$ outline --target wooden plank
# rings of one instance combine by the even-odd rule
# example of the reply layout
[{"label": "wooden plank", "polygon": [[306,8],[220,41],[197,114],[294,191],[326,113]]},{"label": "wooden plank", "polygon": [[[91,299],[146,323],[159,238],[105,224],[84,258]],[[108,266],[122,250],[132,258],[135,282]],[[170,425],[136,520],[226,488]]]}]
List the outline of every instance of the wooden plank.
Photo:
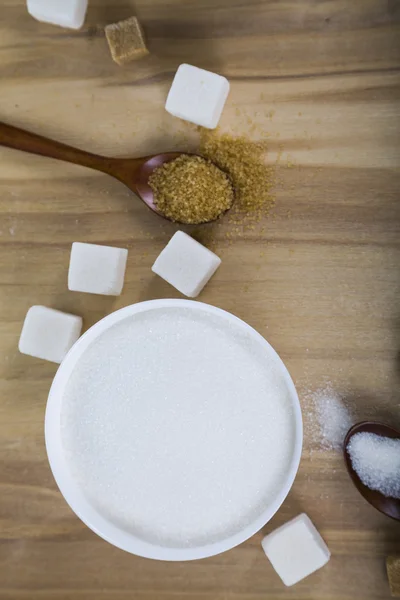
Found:
[{"label": "wooden plank", "polygon": [[[205,560],[178,564],[149,561],[123,553],[99,539],[77,519],[59,494],[47,463],[43,435],[44,404],[56,367],[18,354],[18,338],[25,312],[33,304],[44,304],[83,315],[86,328],[115,309],[141,300],[179,295],[150,272],[152,262],[175,229],[155,217],[118,182],[85,169],[0,148],[0,600],[120,600],[250,600],[295,598],[299,600],[389,599],[384,563],[386,554],[400,552],[400,526],[371,509],[352,486],[339,455],[316,450],[311,439],[315,422],[308,394],[327,382],[346,394],[359,418],[381,418],[400,425],[399,407],[400,177],[400,5],[395,1],[231,0],[138,0],[135,4],[147,34],[152,55],[121,70],[111,61],[102,27],[132,14],[131,2],[91,0],[85,28],[78,33],[41,24],[28,17],[24,0],[4,0],[0,13],[0,119],[84,148],[116,156],[138,156],[165,150],[195,148],[196,132],[163,111],[164,100],[177,65],[185,61],[224,74],[231,80],[232,90],[220,125],[224,130],[268,140],[271,164],[281,153],[274,214],[253,231],[246,231],[229,243],[227,222],[213,227],[212,244],[224,262],[200,299],[236,313],[264,334],[283,357],[296,382],[304,411],[305,435],[303,458],[295,485],[279,512],[262,532],[229,553]],[[333,552],[328,566],[291,589],[284,587],[261,551],[261,536],[302,511],[309,513]],[[123,296],[117,299],[69,293],[66,285],[70,245],[74,241],[120,244],[130,249]]]}]

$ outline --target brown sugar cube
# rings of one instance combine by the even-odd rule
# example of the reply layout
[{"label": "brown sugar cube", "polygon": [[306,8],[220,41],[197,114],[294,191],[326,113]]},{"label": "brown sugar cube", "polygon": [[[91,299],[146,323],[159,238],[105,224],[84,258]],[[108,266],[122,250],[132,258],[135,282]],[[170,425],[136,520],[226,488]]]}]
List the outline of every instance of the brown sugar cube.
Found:
[{"label": "brown sugar cube", "polygon": [[400,556],[389,556],[386,560],[387,571],[391,593],[392,597],[400,597]]},{"label": "brown sugar cube", "polygon": [[148,54],[149,52],[146,46],[142,29],[138,20],[135,16],[118,23],[109,25],[105,27],[105,32],[113,60],[118,64],[122,65],[134,60],[142,57]]}]

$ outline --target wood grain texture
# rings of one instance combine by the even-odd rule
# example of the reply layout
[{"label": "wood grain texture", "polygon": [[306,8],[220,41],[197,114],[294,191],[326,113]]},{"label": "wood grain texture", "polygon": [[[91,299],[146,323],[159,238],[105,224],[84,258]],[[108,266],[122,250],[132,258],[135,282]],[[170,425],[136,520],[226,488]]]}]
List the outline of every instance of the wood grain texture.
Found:
[{"label": "wood grain texture", "polygon": [[[72,32],[37,23],[27,15],[23,0],[2,0],[0,14],[0,119],[91,151],[118,156],[136,156],[193,146],[192,131],[163,111],[163,105],[175,68],[184,61],[225,74],[233,84],[221,128],[247,134],[250,122],[257,124],[255,135],[269,135],[271,162],[283,146],[275,214],[264,223],[265,231],[248,232],[228,245],[224,223],[214,229],[215,246],[224,263],[199,299],[236,313],[264,334],[285,360],[298,387],[306,421],[306,436],[301,467],[293,489],[281,509],[264,530],[234,550],[208,560],[176,564],[152,562],[123,553],[99,539],[73,515],[55,486],[44,451],[43,422],[46,398],[56,366],[17,354],[17,343],[25,311],[33,304],[43,304],[83,315],[86,328],[112,310],[140,300],[179,295],[151,273],[150,266],[175,227],[162,223],[115,180],[81,168],[0,148],[0,600],[126,600],[250,600],[295,598],[299,600],[381,600],[389,597],[384,557],[400,552],[400,524],[385,518],[364,502],[350,482],[340,456],[313,448],[309,434],[314,425],[308,394],[328,381],[354,403],[357,418],[382,418],[399,426],[400,330],[400,2],[396,0],[185,0],[91,1],[84,30]],[[260,549],[261,536],[304,509],[325,537],[333,556],[328,566],[291,589],[283,586]],[[129,250],[126,284],[122,297],[116,299],[72,293],[66,287],[69,252],[73,240],[128,246]],[[111,61],[102,27],[136,13],[143,22],[152,55],[121,70]]]}]

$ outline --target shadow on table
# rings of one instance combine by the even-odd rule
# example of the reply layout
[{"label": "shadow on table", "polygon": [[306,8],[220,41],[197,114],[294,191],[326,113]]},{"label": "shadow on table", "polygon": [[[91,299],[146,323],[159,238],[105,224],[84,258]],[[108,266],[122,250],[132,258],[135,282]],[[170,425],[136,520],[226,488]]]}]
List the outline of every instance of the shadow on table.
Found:
[{"label": "shadow on table", "polygon": [[122,3],[116,2],[106,2],[99,4],[89,3],[85,23],[90,28],[97,26],[103,28],[107,25],[115,23],[137,15],[135,4],[132,0],[126,0]]},{"label": "shadow on table", "polygon": [[377,396],[372,394],[366,393],[365,390],[355,390],[354,393],[346,398],[346,402],[350,406],[354,407],[354,420],[357,422],[369,420],[374,421],[379,421],[396,428],[400,428],[400,417],[397,406],[398,406],[398,401],[392,402],[390,398]]},{"label": "shadow on table", "polygon": [[174,288],[165,281],[159,277],[154,274],[150,279],[146,285],[144,285],[139,298],[139,301],[144,301],[149,300],[171,298],[182,298],[181,294]]}]

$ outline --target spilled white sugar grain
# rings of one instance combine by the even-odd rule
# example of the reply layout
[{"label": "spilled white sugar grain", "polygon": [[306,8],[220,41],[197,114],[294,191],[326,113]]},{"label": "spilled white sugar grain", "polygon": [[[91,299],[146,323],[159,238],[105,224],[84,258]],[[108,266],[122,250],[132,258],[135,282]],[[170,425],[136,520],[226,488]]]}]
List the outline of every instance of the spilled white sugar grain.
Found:
[{"label": "spilled white sugar grain", "polygon": [[388,497],[400,498],[400,439],[393,439],[366,432],[360,432],[352,436],[347,448],[353,467],[363,484],[372,490],[376,490]]},{"label": "spilled white sugar grain", "polygon": [[268,503],[273,500],[286,475],[292,457],[294,433],[293,409],[286,385],[281,376],[276,358],[266,358],[264,346],[219,319],[188,309],[178,311],[172,308],[141,313],[114,326],[88,348],[68,382],[62,406],[62,441],[71,471],[91,504],[109,520],[147,541],[172,547],[190,546],[217,540],[235,533],[258,516]]},{"label": "spilled white sugar grain", "polygon": [[308,395],[307,399],[312,406],[307,413],[307,430],[309,438],[320,447],[329,450],[341,450],[347,432],[353,424],[353,419],[350,411],[344,402],[342,397],[328,385],[326,387]]},{"label": "spilled white sugar grain", "polygon": [[320,396],[318,406],[318,414],[322,443],[322,445],[329,449],[341,449],[347,432],[352,424],[350,413],[343,403],[341,399],[337,394],[331,392]]}]

